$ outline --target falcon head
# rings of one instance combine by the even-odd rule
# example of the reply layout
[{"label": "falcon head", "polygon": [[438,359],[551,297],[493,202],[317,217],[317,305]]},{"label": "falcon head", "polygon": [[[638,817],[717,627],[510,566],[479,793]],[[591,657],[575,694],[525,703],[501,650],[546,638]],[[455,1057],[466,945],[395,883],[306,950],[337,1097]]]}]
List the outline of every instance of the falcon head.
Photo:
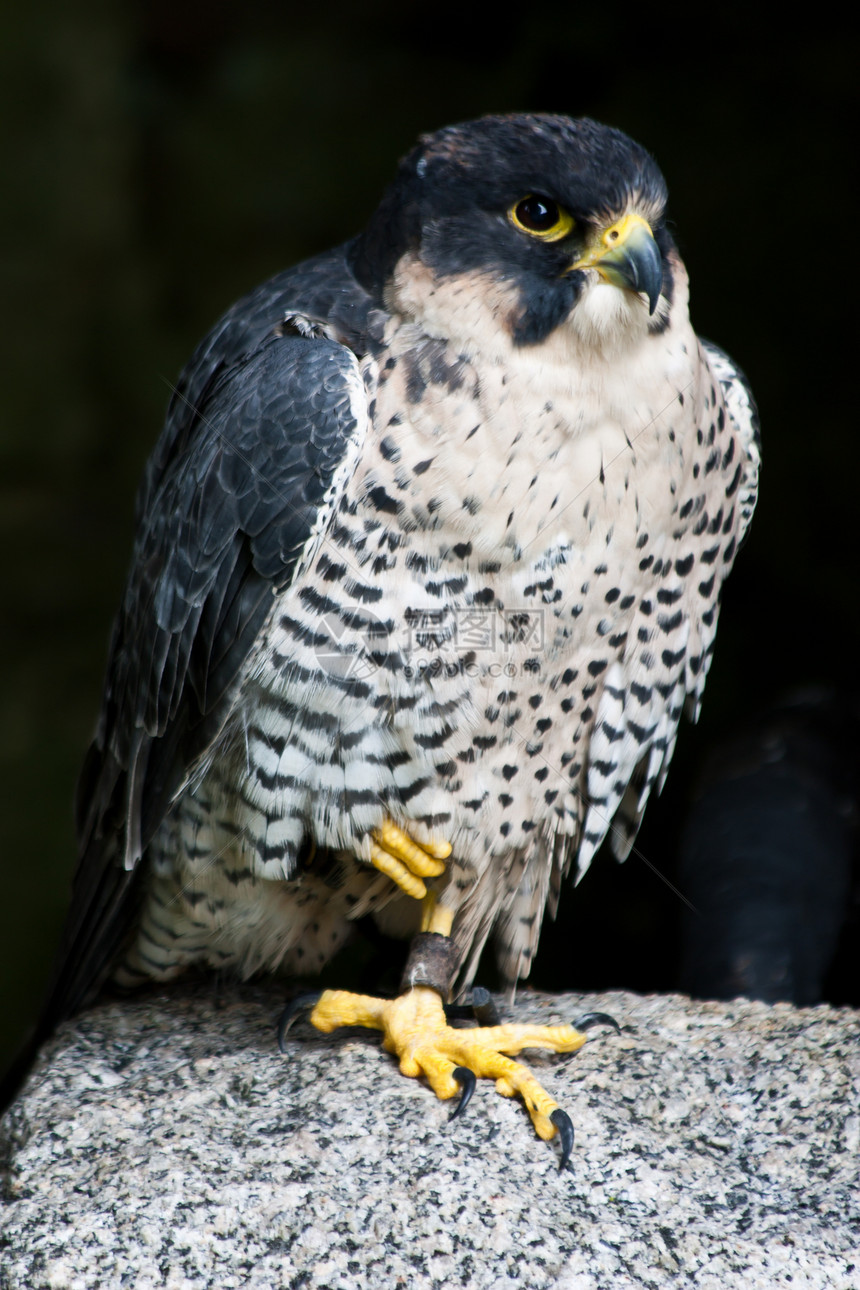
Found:
[{"label": "falcon head", "polygon": [[531,114],[487,117],[426,135],[404,160],[365,232],[353,244],[352,259],[357,278],[392,311],[420,323],[427,330],[481,350],[535,346],[556,333],[595,345],[632,340],[665,328],[673,297],[672,240],[664,222],[666,187],[661,172],[646,151],[621,132],[586,119]]}]

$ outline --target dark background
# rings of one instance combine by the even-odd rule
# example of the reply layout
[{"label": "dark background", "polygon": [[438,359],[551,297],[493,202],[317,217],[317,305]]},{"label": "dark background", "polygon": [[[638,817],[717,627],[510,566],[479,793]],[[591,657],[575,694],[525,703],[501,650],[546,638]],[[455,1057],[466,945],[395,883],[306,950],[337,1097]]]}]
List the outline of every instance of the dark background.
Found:
[{"label": "dark background", "polygon": [[[702,723],[682,734],[666,793],[652,807],[638,847],[653,868],[672,877],[677,834],[695,771],[708,747],[790,686],[800,683],[850,684],[857,664],[860,603],[856,586],[858,447],[854,321],[857,311],[856,138],[850,129],[858,50],[818,21],[800,36],[725,16],[701,36],[667,11],[643,6],[627,18],[616,6],[524,6],[519,19],[464,5],[342,4],[222,5],[194,0],[117,5],[80,1],[65,15],[42,2],[17,7],[0,39],[0,113],[4,191],[0,214],[2,402],[3,641],[0,752],[4,797],[0,851],[0,1063],[31,1020],[48,972],[74,863],[71,803],[79,763],[95,721],[109,628],[129,556],[133,490],[160,425],[171,381],[201,334],[239,293],[281,268],[344,239],[362,226],[399,158],[419,132],[490,111],[528,109],[587,114],[623,128],[654,152],[668,179],[677,238],[691,274],[693,323],[745,367],[760,403],[766,447],[762,497],[752,534],[729,584]],[[552,985],[670,988],[676,981],[678,897],[635,856],[621,869],[604,856],[562,908],[563,928],[537,978]],[[837,999],[857,998],[845,977],[831,991]]]}]

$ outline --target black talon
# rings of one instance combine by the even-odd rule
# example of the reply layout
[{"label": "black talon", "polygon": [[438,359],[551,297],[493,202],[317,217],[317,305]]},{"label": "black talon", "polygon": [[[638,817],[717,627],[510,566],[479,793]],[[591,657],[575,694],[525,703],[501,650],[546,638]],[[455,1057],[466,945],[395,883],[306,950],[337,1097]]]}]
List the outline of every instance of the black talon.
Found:
[{"label": "black talon", "polygon": [[574,1143],[574,1128],[569,1116],[564,1110],[558,1108],[550,1114],[550,1120],[557,1129],[561,1140],[561,1156],[559,1172],[563,1171],[570,1158]]},{"label": "black talon", "polygon": [[468,1104],[476,1087],[477,1079],[473,1071],[467,1068],[460,1066],[454,1069],[452,1073],[454,1078],[463,1087],[457,1106],[451,1114],[450,1119],[456,1118],[464,1111]]},{"label": "black talon", "polygon": [[617,1033],[621,1034],[621,1028],[614,1018],[607,1014],[600,1012],[591,1012],[584,1015],[572,1024],[575,1029],[582,1032],[598,1024],[606,1024],[612,1027]]},{"label": "black talon", "polygon": [[472,1011],[480,1026],[495,1026],[500,1024],[501,1020],[499,1013],[489,991],[485,987],[473,987],[471,1002]]},{"label": "black talon", "polygon": [[305,1009],[312,1009],[321,997],[321,991],[297,996],[288,1003],[280,1018],[277,1033],[277,1040],[279,1049],[282,1053],[286,1052],[284,1041],[287,1033],[300,1012]]}]

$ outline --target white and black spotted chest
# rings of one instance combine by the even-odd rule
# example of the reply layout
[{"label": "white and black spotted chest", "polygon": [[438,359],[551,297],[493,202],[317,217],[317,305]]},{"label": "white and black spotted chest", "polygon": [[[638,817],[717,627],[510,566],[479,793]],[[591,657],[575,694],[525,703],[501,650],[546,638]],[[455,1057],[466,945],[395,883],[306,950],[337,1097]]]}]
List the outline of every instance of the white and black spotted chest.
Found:
[{"label": "white and black spotted chest", "polygon": [[[261,869],[275,877],[308,834],[319,844],[363,852],[367,834],[386,814],[451,841],[462,861],[480,868],[497,856],[561,834],[575,835],[606,778],[605,813],[620,800],[617,784],[659,743],[654,775],[669,752],[683,697],[704,669],[722,565],[731,560],[720,541],[727,520],[726,481],[732,474],[730,439],[717,393],[696,380],[696,355],[662,344],[672,361],[641,379],[610,381],[598,370],[576,381],[556,369],[476,367],[443,343],[403,331],[381,362],[368,442],[322,545],[276,608],[249,673],[234,764],[246,808],[265,817]],[[711,431],[697,432],[704,402],[714,403]],[[600,759],[593,754],[595,731],[611,751]],[[624,722],[606,713],[613,703],[624,711]]]}]

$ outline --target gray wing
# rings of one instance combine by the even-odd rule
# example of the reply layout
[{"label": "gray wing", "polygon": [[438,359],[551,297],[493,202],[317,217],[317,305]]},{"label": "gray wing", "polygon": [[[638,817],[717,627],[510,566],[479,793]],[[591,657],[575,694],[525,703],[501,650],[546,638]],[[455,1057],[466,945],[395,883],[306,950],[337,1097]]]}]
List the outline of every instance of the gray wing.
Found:
[{"label": "gray wing", "polygon": [[138,528],[128,583],[113,634],[102,713],[78,789],[80,858],[59,969],[41,1034],[82,1004],[100,983],[128,933],[136,906],[137,862],[193,763],[204,755],[226,720],[242,665],[269,612],[274,592],[289,584],[305,546],[324,523],[360,447],[367,420],[367,406],[355,353],[340,343],[269,326],[248,352],[235,357],[222,332],[220,344],[203,343],[172,402],[164,432],[145,475],[138,502]]}]

